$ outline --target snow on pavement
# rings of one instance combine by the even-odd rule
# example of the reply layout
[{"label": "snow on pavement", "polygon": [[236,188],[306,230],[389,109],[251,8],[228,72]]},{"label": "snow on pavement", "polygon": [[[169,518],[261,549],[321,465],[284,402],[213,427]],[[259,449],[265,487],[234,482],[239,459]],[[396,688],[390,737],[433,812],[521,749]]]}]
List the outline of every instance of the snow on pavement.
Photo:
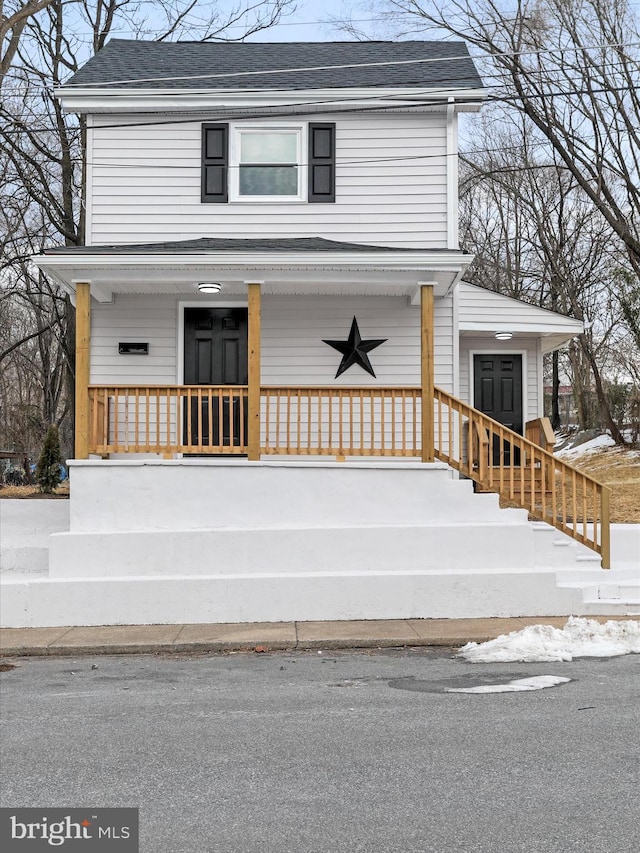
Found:
[{"label": "snow on pavement", "polygon": [[640,622],[631,620],[625,621],[608,621],[602,624],[594,620],[570,617],[562,630],[548,625],[534,625],[484,643],[470,642],[460,649],[459,655],[471,662],[535,662],[570,661],[577,657],[608,657],[640,652]]},{"label": "snow on pavement", "polygon": [[504,684],[485,685],[463,688],[445,688],[445,693],[469,693],[473,694],[484,693],[525,692],[547,688],[571,681],[571,679],[566,677],[547,675],[535,676],[528,678],[512,680]]}]

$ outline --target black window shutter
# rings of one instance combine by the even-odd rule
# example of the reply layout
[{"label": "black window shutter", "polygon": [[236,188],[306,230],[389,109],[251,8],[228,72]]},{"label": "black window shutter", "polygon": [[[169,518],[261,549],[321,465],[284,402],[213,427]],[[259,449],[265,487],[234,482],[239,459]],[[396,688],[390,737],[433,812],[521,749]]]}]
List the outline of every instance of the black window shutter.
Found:
[{"label": "black window shutter", "polygon": [[228,124],[202,124],[202,177],[201,202],[226,203],[228,199],[228,181],[227,177],[228,165]]},{"label": "black window shutter", "polygon": [[336,127],[335,123],[309,123],[309,145],[308,168],[309,177],[308,202],[315,203],[330,203],[335,202],[335,147]]}]

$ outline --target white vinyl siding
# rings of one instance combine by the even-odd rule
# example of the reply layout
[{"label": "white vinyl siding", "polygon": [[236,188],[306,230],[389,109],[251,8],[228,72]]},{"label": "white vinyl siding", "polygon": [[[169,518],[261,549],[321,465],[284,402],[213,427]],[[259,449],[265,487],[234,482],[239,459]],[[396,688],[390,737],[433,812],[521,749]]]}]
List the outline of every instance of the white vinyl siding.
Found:
[{"label": "white vinyl siding", "polygon": [[518,337],[503,343],[484,337],[477,338],[464,336],[460,338],[460,399],[473,405],[473,400],[472,354],[479,353],[499,354],[504,353],[522,353],[523,359],[523,414],[524,420],[531,420],[543,414],[543,402],[540,398],[539,390],[542,364],[538,339]]},{"label": "white vinyl siding", "polygon": [[[336,297],[274,297],[264,300],[262,315],[262,381],[266,384],[296,385],[300,384],[371,385],[420,385],[420,308],[410,306],[405,298],[381,297],[358,298]],[[376,375],[375,379],[360,367],[353,367],[336,379],[335,374],[341,359],[341,354],[322,341],[326,339],[346,341],[355,315],[363,339],[388,339],[368,355]],[[453,339],[451,331],[451,300],[435,299],[435,358],[436,384],[451,388],[453,364]]]},{"label": "white vinyl siding", "polygon": [[[420,385],[420,308],[410,306],[406,297],[263,297],[262,308],[262,383],[277,385]],[[91,329],[91,382],[97,384],[130,384],[174,383],[178,381],[177,337],[178,299],[171,296],[117,296],[113,305],[92,304]],[[435,383],[449,391],[453,386],[453,354],[452,299],[435,299]],[[387,338],[386,342],[370,353],[370,360],[376,374],[376,379],[358,367],[353,367],[336,380],[335,374],[341,358],[340,353],[323,343],[323,339],[347,340],[353,317],[357,318],[362,339]],[[122,341],[149,342],[149,356],[118,355],[118,344]]]},{"label": "white vinyl siding", "polygon": [[94,116],[88,163],[91,203],[87,234],[87,244],[126,244],[211,237],[261,237],[265,238],[319,236],[337,240],[414,248],[443,248],[447,246],[447,200],[446,125],[444,112],[416,115],[323,116],[323,120],[336,122],[336,201],[332,204],[231,202],[217,205],[201,204],[201,125],[208,117],[172,123],[153,123],[149,117]]},{"label": "white vinyl siding", "polygon": [[[173,297],[161,296],[148,297],[138,296],[132,297],[116,296],[114,304],[99,304],[92,302],[91,309],[91,382],[97,384],[170,384],[176,382],[176,335],[177,313],[176,301]],[[127,342],[149,342],[149,355],[119,355],[118,343]]]}]

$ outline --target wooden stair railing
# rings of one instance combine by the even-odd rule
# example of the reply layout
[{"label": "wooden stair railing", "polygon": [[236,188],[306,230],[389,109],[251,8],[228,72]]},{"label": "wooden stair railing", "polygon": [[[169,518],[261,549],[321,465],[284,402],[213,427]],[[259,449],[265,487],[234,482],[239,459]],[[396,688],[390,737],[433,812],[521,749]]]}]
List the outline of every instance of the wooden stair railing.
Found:
[{"label": "wooden stair railing", "polygon": [[549,524],[593,550],[601,556],[602,568],[610,569],[610,489],[550,453],[555,439],[546,418],[538,419],[527,424],[527,436],[522,436],[437,387],[434,396],[435,435],[436,439],[435,456],[480,485],[481,490],[495,492],[502,498],[527,510],[531,516]]}]

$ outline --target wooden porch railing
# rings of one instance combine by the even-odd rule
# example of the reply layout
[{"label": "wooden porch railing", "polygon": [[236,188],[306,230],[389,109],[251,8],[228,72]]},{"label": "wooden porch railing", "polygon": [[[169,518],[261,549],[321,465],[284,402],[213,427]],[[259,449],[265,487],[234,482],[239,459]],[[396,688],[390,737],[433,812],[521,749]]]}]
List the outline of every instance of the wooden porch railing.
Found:
[{"label": "wooden porch railing", "polygon": [[290,387],[262,386],[262,450],[263,454],[354,456],[384,456],[417,457],[421,456],[420,441],[420,388],[366,387]]},{"label": "wooden porch railing", "polygon": [[[552,455],[553,434],[544,418],[528,423],[523,437],[437,387],[434,392],[434,449],[436,458],[477,482],[482,490],[497,492],[504,499],[526,509],[534,517],[547,522],[600,554],[604,569],[610,567],[609,489]],[[296,387],[262,386],[260,403],[261,453],[268,455],[297,455],[417,457],[421,458],[421,390],[415,387]],[[89,387],[89,452],[104,455],[112,453],[154,453],[169,457],[177,453],[241,455],[247,453],[247,386],[157,386],[93,385]]]},{"label": "wooden porch railing", "polygon": [[[420,457],[420,390],[416,388],[285,387],[263,386],[261,390],[261,453],[276,455],[387,456]],[[89,389],[90,428],[89,451],[96,454],[125,453],[160,453],[166,456],[180,453],[243,454],[247,452],[247,386],[193,386],[159,385],[154,386],[92,385]]]},{"label": "wooden porch railing", "polygon": [[[580,472],[528,438],[518,434],[440,389],[435,389],[436,457],[475,481],[486,491],[496,492],[503,498],[527,510],[530,515],[551,525],[600,554],[603,568],[610,568],[610,490],[589,476]],[[553,438],[547,425],[533,421],[528,434],[541,436],[548,446]]]},{"label": "wooden porch railing", "polygon": [[174,385],[134,386],[117,385],[105,386],[90,385],[89,390],[89,452],[102,455],[113,453],[157,453],[171,457],[174,453],[241,454],[247,452],[247,386],[178,386]]}]

